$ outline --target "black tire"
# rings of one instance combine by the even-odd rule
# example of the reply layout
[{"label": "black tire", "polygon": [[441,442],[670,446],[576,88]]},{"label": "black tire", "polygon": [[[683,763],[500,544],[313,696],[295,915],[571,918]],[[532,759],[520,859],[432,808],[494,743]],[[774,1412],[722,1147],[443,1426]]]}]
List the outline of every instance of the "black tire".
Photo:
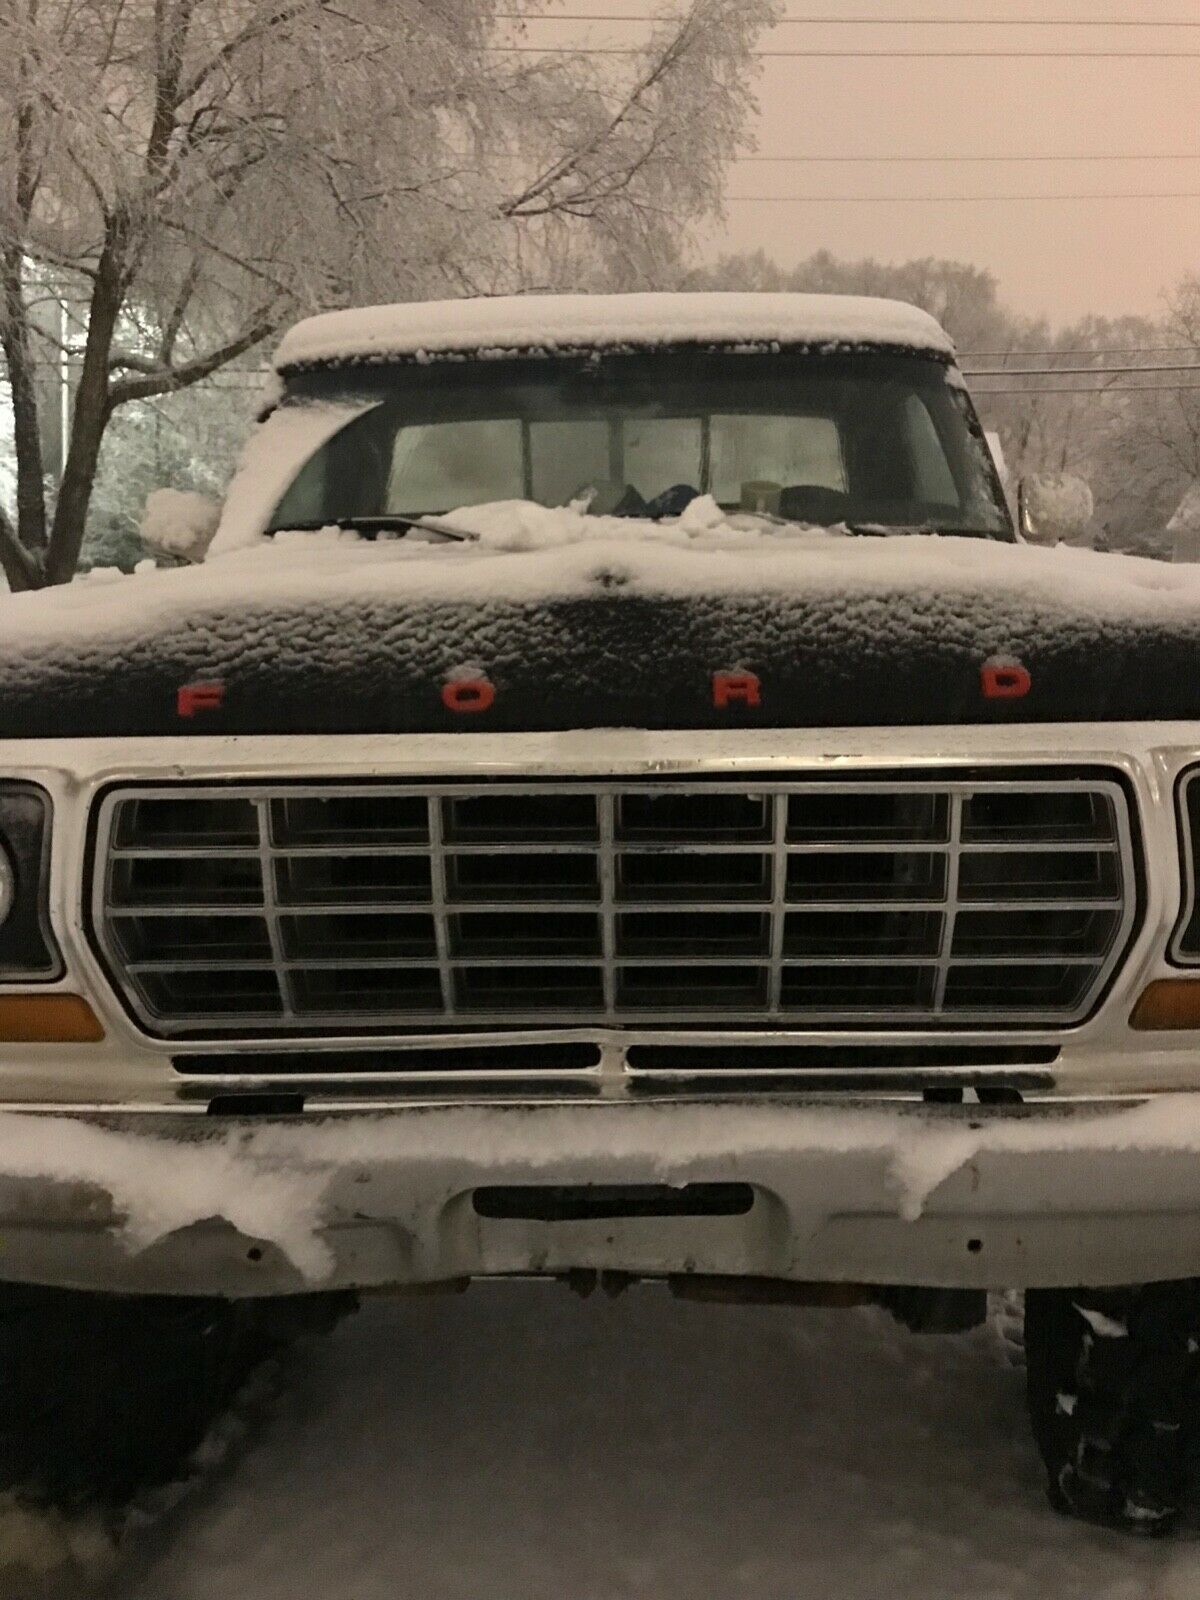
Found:
[{"label": "black tire", "polygon": [[1192,1521],[1200,1504],[1200,1278],[1121,1289],[1028,1292],[1024,1301],[1028,1403],[1034,1434],[1047,1470],[1050,1501],[1057,1510],[1084,1520],[1144,1535],[1166,1534],[1184,1517]]},{"label": "black tire", "polygon": [[30,1501],[70,1511],[89,1505],[117,1511],[141,1492],[183,1476],[191,1455],[255,1370],[304,1331],[328,1328],[353,1305],[352,1297],[331,1295],[257,1301],[105,1295],[0,1283],[0,1490],[11,1490]]}]

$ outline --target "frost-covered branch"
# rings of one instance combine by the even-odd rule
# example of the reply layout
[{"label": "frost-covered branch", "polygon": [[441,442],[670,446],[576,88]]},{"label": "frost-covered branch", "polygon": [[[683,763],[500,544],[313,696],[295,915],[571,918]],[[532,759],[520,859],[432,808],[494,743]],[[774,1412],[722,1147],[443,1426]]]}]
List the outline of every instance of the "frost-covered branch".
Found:
[{"label": "frost-covered branch", "polygon": [[276,323],[271,316],[263,316],[237,335],[219,346],[175,367],[149,369],[142,375],[113,380],[109,388],[109,402],[112,406],[173,392],[201,381],[255,348],[275,331]]},{"label": "frost-covered branch", "polygon": [[[613,286],[671,278],[688,223],[719,206],[721,175],[744,129],[752,40],[771,15],[772,0],[691,0],[684,18],[661,23],[642,57],[599,65],[582,55],[529,64],[495,51],[492,0],[4,0],[0,7],[0,350],[18,445],[16,543],[35,563],[20,581],[63,581],[72,575],[87,522],[99,453],[115,410],[204,381],[272,335],[283,322],[322,305],[589,283]],[[43,491],[35,349],[50,350],[30,312],[35,280],[50,283],[81,324],[66,460],[50,516]],[[525,179],[514,183],[513,151]]]}]

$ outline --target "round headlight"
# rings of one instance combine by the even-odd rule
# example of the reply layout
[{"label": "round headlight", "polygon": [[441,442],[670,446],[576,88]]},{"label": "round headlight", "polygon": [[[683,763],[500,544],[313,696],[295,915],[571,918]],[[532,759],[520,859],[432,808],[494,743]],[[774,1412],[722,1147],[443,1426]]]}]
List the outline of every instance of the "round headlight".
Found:
[{"label": "round headlight", "polygon": [[15,898],[16,886],[15,873],[11,859],[4,847],[0,844],[0,926],[4,923],[12,908]]}]

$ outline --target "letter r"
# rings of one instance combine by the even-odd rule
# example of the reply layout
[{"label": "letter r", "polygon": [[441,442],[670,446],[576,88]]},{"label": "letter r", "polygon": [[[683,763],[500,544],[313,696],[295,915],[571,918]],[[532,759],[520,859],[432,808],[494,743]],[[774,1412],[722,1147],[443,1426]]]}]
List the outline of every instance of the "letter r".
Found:
[{"label": "letter r", "polygon": [[755,708],[761,704],[760,679],[753,673],[719,673],[712,674],[712,694],[714,707],[722,710],[735,701]]}]

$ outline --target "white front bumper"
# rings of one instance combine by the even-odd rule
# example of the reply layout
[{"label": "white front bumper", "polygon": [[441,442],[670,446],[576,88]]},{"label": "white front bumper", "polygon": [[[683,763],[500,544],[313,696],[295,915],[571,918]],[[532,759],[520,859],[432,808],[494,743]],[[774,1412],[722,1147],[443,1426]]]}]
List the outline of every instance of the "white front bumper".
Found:
[{"label": "white front bumper", "polygon": [[[1200,1275],[1200,1095],[1166,1097],[1120,1110],[1049,1108],[1012,1114],[980,1108],[713,1104],[447,1107],[264,1121],[215,1121],[175,1113],[93,1117],[29,1114],[0,1116],[0,1277],[68,1286],[125,1291],[241,1295],[425,1283],[481,1275],[603,1270],[644,1275],[729,1274],[812,1282],[997,1287],[1120,1283]],[[743,1214],[552,1221],[498,1219],[477,1214],[473,1193],[478,1187],[713,1184],[748,1184],[754,1201]]]}]

